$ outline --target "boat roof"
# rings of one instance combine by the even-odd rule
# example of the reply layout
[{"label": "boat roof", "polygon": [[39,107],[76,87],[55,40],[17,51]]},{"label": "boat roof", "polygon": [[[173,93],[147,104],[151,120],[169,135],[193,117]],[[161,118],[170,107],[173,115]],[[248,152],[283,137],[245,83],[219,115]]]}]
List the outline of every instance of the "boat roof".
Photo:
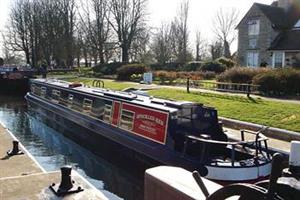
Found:
[{"label": "boat roof", "polygon": [[98,88],[86,86],[83,84],[80,86],[72,88],[68,87],[73,83],[69,82],[55,79],[34,79],[33,82],[37,82],[44,83],[56,86],[90,94],[97,96],[118,99],[136,104],[137,105],[145,106],[156,109],[167,111],[171,113],[176,111],[181,108],[189,108],[196,105],[201,105],[202,104],[186,101],[175,101],[157,98],[147,96],[143,95],[135,94],[131,92],[116,91],[108,89]]}]

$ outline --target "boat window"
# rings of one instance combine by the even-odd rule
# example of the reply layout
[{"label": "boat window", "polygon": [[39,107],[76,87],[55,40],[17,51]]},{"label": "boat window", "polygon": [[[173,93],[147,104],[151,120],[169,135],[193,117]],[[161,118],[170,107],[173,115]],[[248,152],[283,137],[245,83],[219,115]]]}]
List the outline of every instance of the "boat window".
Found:
[{"label": "boat window", "polygon": [[33,85],[32,90],[33,94],[37,95],[38,96],[42,95],[41,94],[41,88],[39,86],[35,85]]},{"label": "boat window", "polygon": [[84,97],[83,104],[83,111],[87,113],[91,113],[91,112],[93,101],[89,99],[85,98]]},{"label": "boat window", "polygon": [[103,120],[104,113],[105,109],[105,102],[104,100],[99,98],[100,99],[95,99],[92,106],[92,110],[91,114],[92,116],[97,118],[101,120]]},{"label": "boat window", "polygon": [[191,121],[191,117],[192,109],[190,108],[183,108],[179,110],[178,111],[178,123],[181,124],[187,123]]},{"label": "boat window", "polygon": [[132,130],[133,128],[134,114],[135,113],[124,109],[122,111],[121,120],[120,127],[128,130]]},{"label": "boat window", "polygon": [[45,87],[41,87],[41,95],[42,97],[46,97],[47,88]]},{"label": "boat window", "polygon": [[81,112],[83,108],[83,97],[80,95],[76,95],[78,94],[74,95],[72,99],[73,99],[72,108],[77,111],[80,111]]},{"label": "boat window", "polygon": [[59,104],[66,106],[68,106],[68,94],[70,94],[66,91],[62,90],[60,96],[59,100]]},{"label": "boat window", "polygon": [[73,104],[73,100],[74,96],[73,94],[69,94],[68,97],[68,105],[72,105]]},{"label": "boat window", "polygon": [[60,98],[60,96],[61,92],[59,90],[53,89],[52,92],[52,100],[57,103],[59,102]]},{"label": "boat window", "polygon": [[112,113],[111,110],[112,112],[112,106],[107,104],[105,104],[104,115],[104,116],[103,120],[107,122],[111,123],[112,115],[111,117]]},{"label": "boat window", "polygon": [[36,86],[37,85],[33,84],[31,86],[31,91],[34,95],[36,91],[35,92]]}]

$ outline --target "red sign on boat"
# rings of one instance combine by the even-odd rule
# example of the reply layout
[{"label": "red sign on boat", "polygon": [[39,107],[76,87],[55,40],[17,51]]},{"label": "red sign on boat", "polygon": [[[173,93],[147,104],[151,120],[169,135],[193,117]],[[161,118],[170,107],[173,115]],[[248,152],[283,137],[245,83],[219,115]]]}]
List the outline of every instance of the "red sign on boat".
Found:
[{"label": "red sign on boat", "polygon": [[159,111],[145,108],[137,106],[124,103],[122,105],[122,110],[126,110],[134,113],[133,127],[132,130],[133,133],[149,139],[162,144],[165,144],[166,140],[167,129],[168,121],[168,113],[166,112]]}]

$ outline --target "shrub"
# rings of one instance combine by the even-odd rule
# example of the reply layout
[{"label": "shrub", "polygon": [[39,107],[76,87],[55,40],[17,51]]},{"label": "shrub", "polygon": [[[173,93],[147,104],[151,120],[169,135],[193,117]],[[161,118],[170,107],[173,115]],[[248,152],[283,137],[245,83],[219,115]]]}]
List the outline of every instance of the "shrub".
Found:
[{"label": "shrub", "polygon": [[188,63],[187,64],[183,66],[182,70],[185,71],[196,71],[201,67],[202,63],[197,61]]},{"label": "shrub", "polygon": [[232,60],[224,57],[221,57],[216,60],[216,61],[222,64],[228,69],[233,67],[237,64]]},{"label": "shrub", "polygon": [[159,80],[161,84],[166,84],[166,83],[168,80],[170,85],[171,84],[177,79],[177,74],[176,72],[160,71],[155,71],[153,75],[154,75],[154,78]]},{"label": "shrub", "polygon": [[222,82],[241,83],[252,83],[252,80],[254,76],[263,72],[269,71],[268,69],[264,68],[256,68],[238,67],[234,67],[224,72],[217,77],[217,81]]},{"label": "shrub", "polygon": [[203,64],[200,68],[201,71],[209,71],[217,73],[221,73],[225,71],[226,69],[226,67],[222,64],[220,62],[214,61],[210,61],[203,63]]},{"label": "shrub", "polygon": [[117,70],[117,79],[120,80],[130,80],[130,79],[133,74],[137,74],[136,75],[145,73],[148,69],[147,68],[144,64],[126,64],[128,65],[124,65],[118,69]]},{"label": "shrub", "polygon": [[180,63],[176,63],[172,62],[173,63],[159,64],[154,64],[150,65],[151,70],[156,71],[179,71],[183,69],[184,64]]},{"label": "shrub", "polygon": [[202,78],[207,80],[211,80],[216,78],[216,73],[215,72],[207,71],[206,72],[202,72]]},{"label": "shrub", "polygon": [[207,72],[198,71],[188,72],[184,71],[182,72],[177,72],[177,78],[184,79],[191,78],[193,80],[210,79],[214,79],[216,76],[217,75],[213,72],[205,71]]},{"label": "shrub", "polygon": [[99,72],[94,72],[93,75],[93,77],[98,78],[102,78],[103,74]]},{"label": "shrub", "polygon": [[253,79],[253,83],[259,85],[260,85],[259,90],[263,92],[264,94],[273,95],[299,95],[300,93],[300,71],[292,69],[276,69],[278,70],[274,70],[256,75]]},{"label": "shrub", "polygon": [[122,66],[126,64],[127,63],[119,62],[113,62],[115,63],[100,64],[96,65],[93,67],[93,71],[97,73],[101,73],[105,75],[112,75],[116,74],[118,69]]}]

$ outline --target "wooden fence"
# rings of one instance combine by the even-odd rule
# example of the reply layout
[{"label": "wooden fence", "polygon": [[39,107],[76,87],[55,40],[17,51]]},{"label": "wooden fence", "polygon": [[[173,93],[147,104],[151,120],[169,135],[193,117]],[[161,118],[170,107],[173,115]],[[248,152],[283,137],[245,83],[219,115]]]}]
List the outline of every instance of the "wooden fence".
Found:
[{"label": "wooden fence", "polygon": [[218,82],[209,81],[193,80],[187,79],[186,84],[188,93],[190,88],[202,89],[218,91],[223,92],[240,93],[247,94],[248,98],[250,95],[251,94],[258,94],[260,93],[258,89],[259,89],[259,85],[247,84],[232,83]]}]

